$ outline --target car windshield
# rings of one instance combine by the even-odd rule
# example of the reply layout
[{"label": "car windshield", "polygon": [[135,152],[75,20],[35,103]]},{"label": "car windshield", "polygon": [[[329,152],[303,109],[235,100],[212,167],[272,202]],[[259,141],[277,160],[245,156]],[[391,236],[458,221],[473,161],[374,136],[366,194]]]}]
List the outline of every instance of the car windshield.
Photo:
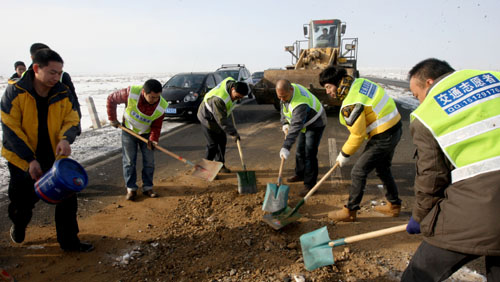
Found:
[{"label": "car windshield", "polygon": [[238,79],[239,73],[239,71],[237,70],[218,70],[217,73],[224,79],[228,77],[232,77],[234,79]]},{"label": "car windshield", "polygon": [[252,74],[252,78],[255,79],[259,79],[263,78],[263,72],[256,72]]},{"label": "car windshield", "polygon": [[195,89],[200,87],[203,81],[203,79],[205,75],[203,74],[183,74],[181,75],[176,75],[169,80],[167,82],[164,87],[166,88],[171,87]]}]

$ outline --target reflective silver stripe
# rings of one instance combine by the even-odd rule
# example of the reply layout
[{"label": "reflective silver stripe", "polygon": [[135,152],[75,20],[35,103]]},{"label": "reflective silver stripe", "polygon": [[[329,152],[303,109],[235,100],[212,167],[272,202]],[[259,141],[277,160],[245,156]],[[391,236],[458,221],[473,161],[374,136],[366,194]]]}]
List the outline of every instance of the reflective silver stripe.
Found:
[{"label": "reflective silver stripe", "polygon": [[165,113],[166,108],[165,108],[161,106],[160,107],[161,102],[162,101],[160,101],[156,109],[154,110],[156,111],[160,111],[161,113]]},{"label": "reflective silver stripe", "polygon": [[443,149],[457,143],[461,142],[465,140],[476,136],[499,128],[500,122],[500,115],[498,115],[475,123],[474,123],[439,137],[438,136],[437,140]]},{"label": "reflective silver stripe", "polygon": [[459,168],[454,169],[451,173],[452,179],[452,184],[462,180],[484,173],[500,170],[500,156],[495,157],[478,162]]},{"label": "reflective silver stripe", "polygon": [[378,115],[380,112],[385,106],[389,100],[389,97],[385,92],[382,98],[379,102],[375,108],[373,108],[373,111]]},{"label": "reflective silver stripe", "polygon": [[318,119],[321,115],[323,111],[323,107],[321,106],[319,113],[318,111],[317,113],[314,117],[304,124],[303,128],[304,128],[311,124]]},{"label": "reflective silver stripe", "polygon": [[378,119],[369,125],[366,129],[366,133],[368,134],[373,130],[379,126],[389,121],[398,115],[399,113],[396,107],[391,113],[385,116],[380,119]]},{"label": "reflective silver stripe", "polygon": [[138,101],[140,96],[140,94],[135,94],[131,92],[129,94],[129,98],[131,98]]},{"label": "reflective silver stripe", "polygon": [[127,114],[124,115],[124,116],[126,120],[133,128],[132,131],[133,129],[137,129],[139,130],[138,134],[142,134],[146,132],[150,127],[150,124],[144,124],[137,121],[131,117]]},{"label": "reflective silver stripe", "polygon": [[214,114],[212,108],[211,107],[207,102],[206,100],[205,102],[205,106],[209,111],[210,113]]}]

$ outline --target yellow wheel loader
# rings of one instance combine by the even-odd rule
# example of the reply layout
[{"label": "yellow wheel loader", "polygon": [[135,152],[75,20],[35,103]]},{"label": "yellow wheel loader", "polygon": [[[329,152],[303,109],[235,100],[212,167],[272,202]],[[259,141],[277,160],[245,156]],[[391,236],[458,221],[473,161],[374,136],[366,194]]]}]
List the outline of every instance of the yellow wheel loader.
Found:
[{"label": "yellow wheel loader", "polygon": [[[309,89],[322,103],[327,108],[341,105],[341,101],[334,99],[327,95],[324,89],[319,83],[319,73],[328,66],[332,65],[345,68],[349,74],[356,78],[360,76],[357,67],[357,52],[358,38],[343,38],[346,28],[346,24],[337,19],[328,19],[326,20],[313,20],[308,24],[304,24],[304,35],[308,40],[296,40],[292,46],[285,46],[285,50],[292,54],[292,65],[286,67],[286,69],[273,69],[265,70],[263,78],[253,87],[253,92],[256,98],[257,104],[274,104],[275,108],[279,111],[279,101],[276,96],[275,89],[275,83],[280,79],[286,79],[294,83],[298,83]],[[307,42],[308,48],[301,48],[301,44]]]}]

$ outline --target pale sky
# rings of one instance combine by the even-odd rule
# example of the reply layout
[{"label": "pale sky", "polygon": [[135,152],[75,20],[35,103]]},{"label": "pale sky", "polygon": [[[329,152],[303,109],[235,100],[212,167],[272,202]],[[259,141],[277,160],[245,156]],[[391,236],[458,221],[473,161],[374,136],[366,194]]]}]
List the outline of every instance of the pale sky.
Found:
[{"label": "pale sky", "polygon": [[0,75],[9,76],[14,72],[14,61],[21,60],[30,65],[29,48],[33,42],[43,42],[59,53],[65,61],[64,69],[71,74],[142,73],[172,73],[184,71],[213,71],[222,64],[239,63],[245,64],[251,72],[272,68],[283,67],[291,63],[291,55],[284,51],[284,46],[303,39],[303,25],[311,20],[339,18],[347,24],[346,37],[359,37],[358,68],[394,68],[409,69],[421,60],[431,57],[447,60],[455,69],[469,68],[500,71],[500,1],[422,0],[417,1],[333,0],[254,0],[248,1],[184,0],[142,1],[116,0],[108,1],[82,0],[22,1],[0,0],[0,24],[3,28],[0,62]]}]

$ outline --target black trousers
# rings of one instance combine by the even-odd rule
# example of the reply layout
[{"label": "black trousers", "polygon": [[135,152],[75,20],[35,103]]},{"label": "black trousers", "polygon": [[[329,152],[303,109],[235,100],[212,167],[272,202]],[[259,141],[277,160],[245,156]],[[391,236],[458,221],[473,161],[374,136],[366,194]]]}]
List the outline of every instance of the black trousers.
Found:
[{"label": "black trousers", "polygon": [[[8,166],[10,173],[10,180],[8,189],[8,193],[10,201],[8,208],[9,217],[16,227],[26,228],[32,217],[32,211],[39,198],[36,194],[34,188],[35,181],[30,177],[29,173],[22,170],[8,162]],[[56,227],[57,239],[62,249],[70,248],[80,242],[77,235],[79,231],[77,220],[77,197],[75,193],[74,195],[57,204],[55,210],[55,221]]]},{"label": "black trousers", "polygon": [[[423,241],[413,256],[408,266],[403,273],[401,281],[406,282],[414,282],[441,281],[445,280],[464,265],[471,261],[480,257],[481,256],[465,254],[447,250],[434,246]],[[487,281],[490,282],[500,281],[500,256],[485,256],[485,261]]]},{"label": "black trousers", "polygon": [[295,175],[304,178],[304,186],[309,189],[315,186],[317,181],[318,171],[318,161],[317,157],[318,149],[325,126],[321,127],[308,129],[305,133],[300,132],[297,139],[296,156],[296,160]]},{"label": "black trousers", "polygon": [[378,176],[382,181],[386,190],[386,198],[390,203],[398,205],[402,203],[398,195],[398,190],[391,171],[392,160],[396,147],[400,140],[402,133],[402,128],[399,126],[393,130],[389,129],[388,131],[372,137],[368,142],[363,152],[352,168],[351,174],[352,184],[349,191],[349,198],[347,208],[351,210],[359,210],[361,201],[365,190],[367,176],[371,171],[375,170]]},{"label": "black trousers", "polygon": [[227,140],[226,134],[223,130],[217,131],[212,130],[202,125],[201,125],[203,133],[207,142],[206,151],[206,160],[217,161],[222,162],[224,165],[225,161],[225,155]]}]

